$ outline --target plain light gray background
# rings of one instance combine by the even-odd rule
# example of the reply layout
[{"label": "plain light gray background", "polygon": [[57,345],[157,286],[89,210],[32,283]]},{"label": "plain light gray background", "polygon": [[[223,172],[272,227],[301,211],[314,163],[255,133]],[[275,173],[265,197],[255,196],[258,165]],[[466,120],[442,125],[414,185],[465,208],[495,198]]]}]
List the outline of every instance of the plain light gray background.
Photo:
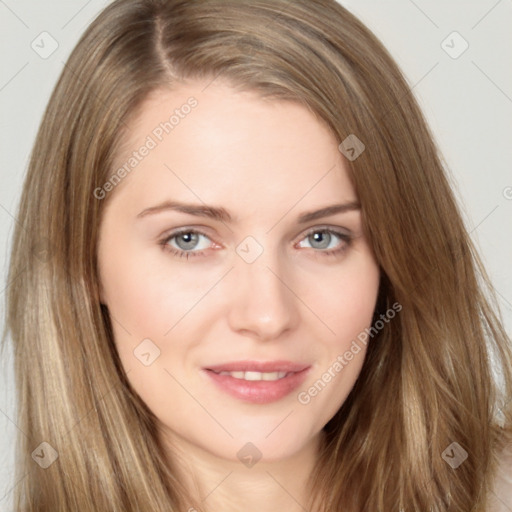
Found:
[{"label": "plain light gray background", "polygon": [[[434,0],[341,0],[342,4],[363,20],[385,44],[404,71],[426,115],[458,189],[468,229],[479,248],[498,293],[508,333],[512,331],[512,69],[512,48],[510,32],[512,5],[511,0]],[[0,72],[1,146],[0,189],[0,237],[2,241],[2,274],[0,303],[3,316],[5,303],[6,276],[11,238],[16,221],[15,216],[30,150],[44,109],[66,58],[86,27],[108,1],[84,0],[40,2],[33,0],[0,0],[0,38],[2,50]],[[14,421],[14,392],[10,353],[0,365],[0,511],[11,511],[13,452],[16,427]],[[50,56],[44,54],[52,49],[55,40],[59,46]]]}]

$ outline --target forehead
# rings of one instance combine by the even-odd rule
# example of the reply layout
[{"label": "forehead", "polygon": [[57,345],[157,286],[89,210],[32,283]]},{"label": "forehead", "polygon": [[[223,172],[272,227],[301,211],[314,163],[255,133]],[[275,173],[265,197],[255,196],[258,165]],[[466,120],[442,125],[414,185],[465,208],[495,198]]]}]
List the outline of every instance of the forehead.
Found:
[{"label": "forehead", "polygon": [[219,204],[237,198],[240,206],[279,204],[291,204],[306,196],[313,202],[356,199],[337,141],[326,125],[304,106],[295,102],[261,98],[257,93],[236,91],[224,82],[208,84],[196,82],[166,90],[155,91],[141,106],[128,124],[128,129],[118,152],[115,169],[123,168],[127,171],[118,190],[128,201],[147,202],[162,199],[200,200],[210,204]]}]

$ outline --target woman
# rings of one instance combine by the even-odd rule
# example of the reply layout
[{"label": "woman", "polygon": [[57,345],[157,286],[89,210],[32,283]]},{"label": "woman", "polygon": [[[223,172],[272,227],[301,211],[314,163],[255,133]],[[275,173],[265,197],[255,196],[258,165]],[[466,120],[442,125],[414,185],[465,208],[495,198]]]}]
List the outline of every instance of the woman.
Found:
[{"label": "woman", "polygon": [[[512,354],[507,337],[486,297],[490,286],[461,220],[430,133],[400,71],[380,43],[359,21],[334,1],[211,0],[206,2],[119,0],[110,5],[88,29],[71,56],[53,94],[36,141],[18,216],[26,222],[15,234],[10,272],[18,284],[9,289],[8,325],[14,342],[20,407],[19,425],[28,437],[21,438],[16,510],[202,510],[487,511],[499,460],[511,440]],[[499,364],[501,380],[495,383],[490,354]]]}]

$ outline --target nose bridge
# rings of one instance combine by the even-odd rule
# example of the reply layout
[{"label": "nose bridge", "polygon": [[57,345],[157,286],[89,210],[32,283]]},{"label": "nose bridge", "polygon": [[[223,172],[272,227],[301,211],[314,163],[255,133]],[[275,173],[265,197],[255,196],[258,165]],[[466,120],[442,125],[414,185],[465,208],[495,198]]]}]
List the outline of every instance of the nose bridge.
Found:
[{"label": "nose bridge", "polygon": [[262,243],[259,250],[252,241],[248,239],[247,244],[242,243],[238,246],[233,275],[235,289],[231,300],[230,319],[231,326],[234,330],[250,332],[253,336],[263,339],[272,339],[277,337],[283,332],[292,328],[298,320],[298,314],[295,296],[287,286],[287,279],[291,279],[291,274],[286,271],[286,263],[278,252],[277,248],[264,247]]}]

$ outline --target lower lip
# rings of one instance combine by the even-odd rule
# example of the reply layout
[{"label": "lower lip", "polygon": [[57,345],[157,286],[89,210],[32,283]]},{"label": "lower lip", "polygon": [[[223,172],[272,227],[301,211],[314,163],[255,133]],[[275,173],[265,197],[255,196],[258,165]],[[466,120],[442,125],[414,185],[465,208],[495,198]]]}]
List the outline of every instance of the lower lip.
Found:
[{"label": "lower lip", "polygon": [[265,404],[277,401],[288,395],[303,383],[309,368],[307,368],[301,371],[293,373],[281,379],[273,381],[251,381],[235,378],[229,375],[221,375],[210,370],[203,370],[221,390],[240,400],[247,402],[259,404]]}]

